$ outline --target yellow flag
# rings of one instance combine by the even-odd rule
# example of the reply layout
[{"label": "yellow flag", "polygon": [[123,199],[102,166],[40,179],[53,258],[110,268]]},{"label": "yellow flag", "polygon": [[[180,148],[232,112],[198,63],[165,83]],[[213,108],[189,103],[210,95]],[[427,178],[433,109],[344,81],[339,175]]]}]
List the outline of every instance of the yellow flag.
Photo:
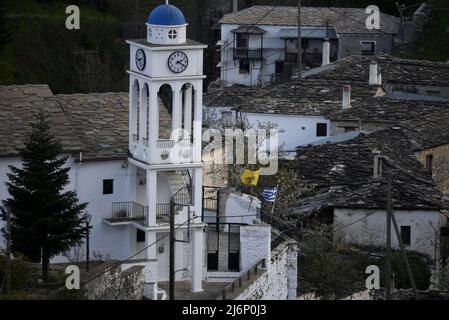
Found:
[{"label": "yellow flag", "polygon": [[260,169],[255,171],[248,170],[244,170],[243,174],[241,176],[241,182],[246,185],[250,185],[257,186],[260,174]]}]

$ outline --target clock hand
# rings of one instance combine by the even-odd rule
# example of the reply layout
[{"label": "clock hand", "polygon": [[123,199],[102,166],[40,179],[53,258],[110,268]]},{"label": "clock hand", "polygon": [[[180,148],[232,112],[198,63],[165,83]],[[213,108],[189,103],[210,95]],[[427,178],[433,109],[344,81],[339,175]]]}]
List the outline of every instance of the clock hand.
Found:
[{"label": "clock hand", "polygon": [[182,66],[187,67],[187,65],[182,63],[180,62],[182,61],[177,61],[177,64],[181,64]]}]

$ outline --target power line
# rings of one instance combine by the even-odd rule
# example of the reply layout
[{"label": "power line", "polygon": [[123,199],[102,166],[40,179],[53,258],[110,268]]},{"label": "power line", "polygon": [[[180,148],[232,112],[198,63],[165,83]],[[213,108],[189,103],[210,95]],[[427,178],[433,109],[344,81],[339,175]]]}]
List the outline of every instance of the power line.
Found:
[{"label": "power line", "polygon": [[[114,266],[114,269],[119,267],[120,265],[130,261],[130,260],[146,250],[160,242],[162,240],[166,238],[171,234],[169,233],[168,233],[163,236],[134,254],[126,259],[124,260],[119,260],[116,266]],[[179,229],[183,226],[196,218],[199,218],[194,213],[193,216],[184,222],[174,229],[175,231]],[[91,281],[106,273],[106,271],[104,272],[99,274],[94,277],[89,279],[89,281]]]}]

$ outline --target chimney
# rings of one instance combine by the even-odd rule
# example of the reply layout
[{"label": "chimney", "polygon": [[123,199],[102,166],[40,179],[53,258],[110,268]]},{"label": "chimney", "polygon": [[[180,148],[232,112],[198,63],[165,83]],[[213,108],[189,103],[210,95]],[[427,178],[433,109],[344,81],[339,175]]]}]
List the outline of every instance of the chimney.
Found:
[{"label": "chimney", "polygon": [[349,85],[344,85],[343,88],[343,94],[342,105],[343,109],[347,109],[351,108],[351,86]]},{"label": "chimney", "polygon": [[238,0],[233,0],[233,11],[231,12],[236,13],[238,10]]},{"label": "chimney", "polygon": [[369,70],[369,85],[378,85],[379,83],[378,64],[378,63],[374,61],[370,63]]},{"label": "chimney", "polygon": [[322,66],[324,66],[330,63],[330,43],[328,38],[325,38],[323,43],[322,60]]},{"label": "chimney", "polygon": [[382,159],[380,151],[374,150],[376,151],[373,151],[374,158],[373,175],[374,180],[378,180],[382,179]]}]

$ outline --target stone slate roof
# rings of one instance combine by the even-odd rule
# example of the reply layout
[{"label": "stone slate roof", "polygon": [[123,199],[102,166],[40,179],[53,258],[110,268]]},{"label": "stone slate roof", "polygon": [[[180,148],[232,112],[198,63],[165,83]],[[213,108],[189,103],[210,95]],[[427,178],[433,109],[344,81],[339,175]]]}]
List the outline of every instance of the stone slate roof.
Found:
[{"label": "stone slate roof", "polygon": [[324,67],[318,68],[321,72],[314,70],[314,74],[308,77],[311,79],[344,80],[368,82],[369,76],[369,66],[370,62],[375,61],[378,63],[383,83],[398,84],[413,84],[443,86],[449,86],[449,64],[445,63],[422,60],[412,60],[399,58],[385,54],[381,54],[373,56],[353,55],[332,63]]},{"label": "stone slate roof", "polygon": [[355,105],[361,104],[366,105],[369,101],[370,97],[374,97],[378,88],[368,86],[368,84],[358,83],[353,83],[349,81],[329,81],[327,80],[314,79],[301,82],[293,81],[264,88],[250,87],[236,85],[226,88],[219,88],[209,91],[204,97],[204,104],[209,107],[230,107],[238,110],[244,113],[258,113],[315,116],[328,116],[342,109],[342,95],[343,85],[352,84],[352,103]]},{"label": "stone slate roof", "polygon": [[385,129],[344,142],[311,147],[298,148],[298,157],[292,161],[285,161],[280,165],[295,169],[298,177],[310,186],[314,186],[314,190],[302,199],[297,201],[288,212],[293,215],[308,211],[312,211],[327,207],[338,208],[348,208],[377,209],[386,207],[386,183],[373,179],[374,156],[372,152],[377,149],[385,158],[383,168],[385,178],[388,174],[392,176],[392,189],[393,207],[397,209],[419,209],[438,210],[444,206],[441,194],[437,191],[430,175],[416,159],[413,152],[413,147],[403,129]]},{"label": "stone slate roof", "polygon": [[64,152],[71,153],[83,152],[83,160],[92,160],[126,158],[128,151],[128,95],[115,93],[93,94],[53,95],[48,86],[44,85],[25,85],[21,86],[0,86],[0,119],[3,124],[0,129],[0,156],[18,156],[18,150],[24,146],[22,142],[30,130],[30,125],[34,120],[40,109],[49,114],[53,132],[58,140],[62,143]]},{"label": "stone slate roof", "polygon": [[0,156],[10,156],[18,154],[18,149],[23,147],[23,141],[25,137],[30,131],[30,126],[41,109],[51,116],[50,120],[52,124],[52,132],[61,143],[65,151],[70,152],[81,151],[84,147],[78,136],[71,126],[66,114],[62,110],[59,104],[54,100],[53,95],[48,86],[44,85],[26,85],[24,86],[0,86],[0,121],[2,125],[0,127]]},{"label": "stone slate roof", "polygon": [[329,117],[333,122],[344,121],[358,121],[375,122],[397,124],[406,129],[410,139],[414,142],[415,150],[421,150],[449,143],[449,102],[422,101],[400,100],[381,97],[366,99],[366,103],[354,104],[352,108],[344,110],[340,110],[336,112]]},{"label": "stone slate roof", "polygon": [[[336,32],[341,34],[346,33],[386,33],[395,34],[399,33],[400,25],[399,18],[389,15],[381,13],[381,30],[368,30],[365,23],[367,16],[364,8],[309,7],[302,7],[301,16],[302,26],[322,27],[326,27],[328,19],[330,27],[334,28]],[[298,12],[297,7],[281,6],[274,8],[271,6],[262,6],[256,5],[249,8],[234,13],[230,13],[223,16],[219,23],[223,24],[270,25],[298,26]]]}]

